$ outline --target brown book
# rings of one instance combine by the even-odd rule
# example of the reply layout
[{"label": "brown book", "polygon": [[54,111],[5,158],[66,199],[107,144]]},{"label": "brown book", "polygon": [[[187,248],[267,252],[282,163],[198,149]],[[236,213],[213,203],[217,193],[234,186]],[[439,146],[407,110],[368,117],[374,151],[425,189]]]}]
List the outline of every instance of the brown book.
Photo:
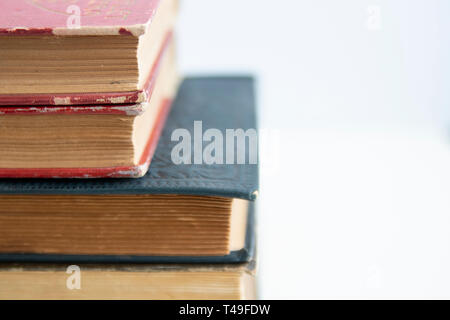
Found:
[{"label": "brown book", "polygon": [[256,299],[256,287],[254,263],[234,265],[89,265],[72,266],[54,265],[28,265],[6,264],[0,265],[0,300],[11,299],[27,300],[40,299],[52,300],[69,299],[85,300],[92,299],[102,300],[113,299],[156,300],[229,300]]},{"label": "brown book", "polygon": [[246,237],[248,210],[248,201],[229,198],[205,196],[172,195],[0,195],[0,254],[15,254],[91,256],[92,261],[97,256],[183,256],[187,257],[210,256],[223,256],[246,249]]}]

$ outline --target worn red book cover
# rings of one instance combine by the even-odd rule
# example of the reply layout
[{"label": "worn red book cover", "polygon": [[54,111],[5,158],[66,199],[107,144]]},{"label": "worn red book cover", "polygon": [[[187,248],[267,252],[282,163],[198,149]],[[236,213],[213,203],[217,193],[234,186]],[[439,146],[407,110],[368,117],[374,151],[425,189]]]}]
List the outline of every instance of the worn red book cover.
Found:
[{"label": "worn red book cover", "polygon": [[[0,116],[10,114],[60,114],[117,114],[140,115],[144,110],[144,104],[150,100],[162,63],[163,59],[169,48],[170,44],[173,39],[173,33],[167,35],[163,46],[160,51],[157,58],[152,67],[145,85],[146,99],[143,103],[135,103],[132,99],[123,101],[123,104],[111,105],[109,100],[113,99],[120,94],[109,95],[109,98],[96,96],[96,102],[91,104],[89,103],[75,103],[67,105],[63,102],[62,104],[49,102],[48,104],[41,104],[35,105],[35,103],[24,104],[19,106],[6,104],[4,106],[1,102],[3,97],[0,94]],[[30,97],[34,101],[39,98],[35,97]]]},{"label": "worn red book cover", "polygon": [[[145,33],[151,23],[162,0],[30,0],[1,0],[0,5],[0,36],[18,36],[30,35],[37,36],[88,36],[115,35],[119,36],[132,35],[138,37]],[[149,99],[148,87],[151,80],[151,76],[142,90],[123,92],[82,93],[46,94],[0,94],[0,106],[27,105],[86,105],[109,104],[129,104],[143,102]],[[74,6],[78,8],[82,24],[75,28],[68,27],[68,20],[75,11]],[[167,33],[167,40],[173,35]]]},{"label": "worn red book cover", "polygon": [[[113,167],[91,168],[0,168],[0,178],[133,178],[142,177],[147,172],[158,143],[160,136],[170,110],[172,103],[172,99],[167,99],[161,104],[156,123],[147,141],[146,146],[138,165],[126,167]],[[74,112],[72,109],[66,112]],[[82,112],[91,112],[86,110]]]},{"label": "worn red book cover", "polygon": [[[0,34],[17,35],[37,35],[41,34],[50,35],[100,35],[131,34],[138,36],[144,33],[147,26],[152,21],[161,0],[1,0],[0,5]],[[74,7],[80,9],[80,15],[82,19],[82,25],[78,28],[68,28],[67,20],[74,12]]]},{"label": "worn red book cover", "polygon": [[[159,107],[159,112],[157,117],[156,124],[149,136],[143,153],[138,165],[134,166],[126,167],[86,168],[17,168],[0,168],[0,178],[119,178],[140,177],[146,173],[156,148],[161,133],[172,104],[172,97],[167,97]],[[137,116],[145,112],[149,105],[146,101],[143,103],[130,103],[118,105],[95,105],[57,106],[52,105],[40,106],[0,106],[0,116],[16,115],[29,116],[68,114],[113,114],[120,115]],[[170,34],[166,42],[152,68],[146,88],[149,98],[153,91],[163,63],[163,60],[169,48],[172,37]]]}]

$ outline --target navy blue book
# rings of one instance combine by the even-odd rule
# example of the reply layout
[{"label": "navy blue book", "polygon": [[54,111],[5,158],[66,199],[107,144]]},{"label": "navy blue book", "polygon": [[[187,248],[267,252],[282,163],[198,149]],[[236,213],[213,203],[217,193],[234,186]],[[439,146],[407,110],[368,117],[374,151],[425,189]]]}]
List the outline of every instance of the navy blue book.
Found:
[{"label": "navy blue book", "polygon": [[254,201],[258,194],[258,167],[254,85],[253,79],[249,77],[208,77],[186,79],[181,85],[147,175],[139,179],[6,179],[0,180],[0,262],[97,263],[239,263],[252,261],[254,251]]}]

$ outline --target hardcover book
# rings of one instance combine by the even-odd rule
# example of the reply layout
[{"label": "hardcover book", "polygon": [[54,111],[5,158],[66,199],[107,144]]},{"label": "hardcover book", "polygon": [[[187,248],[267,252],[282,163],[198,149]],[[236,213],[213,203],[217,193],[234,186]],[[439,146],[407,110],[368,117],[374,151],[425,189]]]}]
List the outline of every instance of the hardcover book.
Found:
[{"label": "hardcover book", "polygon": [[75,1],[31,0],[3,0],[0,4],[0,105],[78,105],[131,104],[149,101],[151,76],[150,72],[161,48],[170,36],[175,22],[177,7],[177,0],[141,0],[125,1],[81,0]]},{"label": "hardcover book", "polygon": [[[0,300],[10,299],[31,300],[35,299],[58,300],[68,300],[72,299],[81,300],[93,299],[102,300],[110,299],[157,300],[235,300],[256,299],[255,262],[245,264],[235,265],[94,265],[80,265],[73,269],[64,265],[28,264],[0,264]],[[76,272],[80,272],[78,278]]]},{"label": "hardcover book", "polygon": [[[210,163],[206,157],[212,142],[208,134],[214,131],[217,141],[222,134],[235,130],[248,133],[256,129],[253,79],[245,77],[215,77],[211,78],[189,78],[182,83],[148,173],[140,179],[0,179],[0,260],[12,262],[84,262],[109,263],[113,262],[134,263],[231,263],[248,262],[252,258],[254,248],[253,203],[258,194],[258,164],[251,161],[253,150],[251,144],[250,134],[239,142],[234,135],[221,145],[230,149],[222,152],[218,146],[215,150],[215,163]],[[185,135],[187,145],[194,146],[190,157],[178,153],[181,135]],[[197,149],[201,150],[204,160],[199,162]],[[176,155],[180,155],[184,161],[180,162]]]}]

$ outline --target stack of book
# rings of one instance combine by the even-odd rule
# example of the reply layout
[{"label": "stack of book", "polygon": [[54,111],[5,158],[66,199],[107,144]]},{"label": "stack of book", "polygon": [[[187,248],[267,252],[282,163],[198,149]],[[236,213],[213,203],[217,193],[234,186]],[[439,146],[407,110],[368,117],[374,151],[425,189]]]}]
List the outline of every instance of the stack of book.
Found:
[{"label": "stack of book", "polygon": [[258,193],[258,178],[254,86],[252,77],[203,77],[180,79],[177,73],[173,32],[177,14],[177,0],[94,1],[84,0],[73,2],[43,0],[4,0],[0,8],[0,299],[255,299],[255,253],[254,202]]}]

